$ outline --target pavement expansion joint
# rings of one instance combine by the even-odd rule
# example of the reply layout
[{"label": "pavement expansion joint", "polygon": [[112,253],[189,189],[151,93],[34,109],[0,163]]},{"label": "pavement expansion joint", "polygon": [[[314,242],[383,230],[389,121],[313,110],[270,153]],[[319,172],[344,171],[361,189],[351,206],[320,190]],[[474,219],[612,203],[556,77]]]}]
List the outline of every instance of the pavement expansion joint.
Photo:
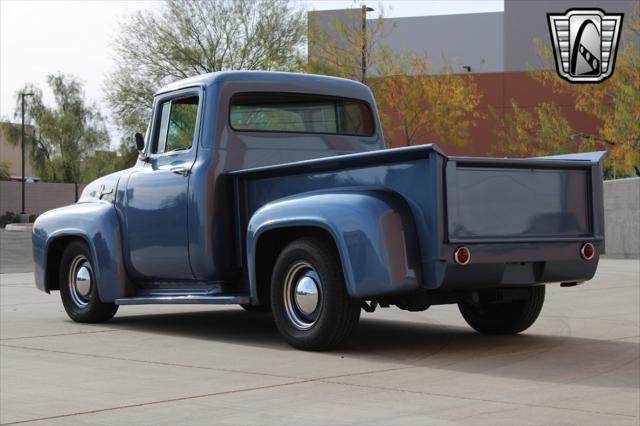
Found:
[{"label": "pavement expansion joint", "polygon": [[85,411],[32,419],[0,424],[0,426],[5,426],[39,421],[43,421],[63,418],[81,415],[93,414],[110,411],[154,405],[195,399],[253,391],[274,388],[310,382],[311,380],[301,380],[299,381],[270,385],[269,385],[210,393],[160,400],[138,403]]},{"label": "pavement expansion joint", "polygon": [[111,329],[106,330],[101,330],[78,332],[68,333],[64,333],[45,335],[28,336],[18,337],[0,338],[0,341],[11,341],[28,339],[43,338],[54,337],[67,336],[88,334],[105,333],[118,332],[123,330]]},{"label": "pavement expansion joint", "polygon": [[501,400],[481,398],[475,398],[457,395],[421,391],[419,391],[372,385],[353,384],[327,380],[320,380],[321,382],[329,384],[340,385],[376,390],[397,392],[421,395],[465,400],[503,404],[519,407],[548,408],[571,411],[578,411],[593,414],[611,415],[626,418],[637,418],[636,416],[623,414],[613,413],[591,410],[587,410],[575,408],[570,408],[558,406],[542,404],[533,404]]}]

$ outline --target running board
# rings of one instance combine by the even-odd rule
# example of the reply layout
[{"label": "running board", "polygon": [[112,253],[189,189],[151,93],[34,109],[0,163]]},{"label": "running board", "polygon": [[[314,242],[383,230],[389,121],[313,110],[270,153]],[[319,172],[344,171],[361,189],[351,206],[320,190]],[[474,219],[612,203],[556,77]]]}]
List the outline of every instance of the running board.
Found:
[{"label": "running board", "polygon": [[181,295],[179,296],[155,296],[143,297],[121,298],[115,300],[115,305],[132,305],[155,304],[250,304],[251,300],[249,296],[214,296],[192,295]]}]

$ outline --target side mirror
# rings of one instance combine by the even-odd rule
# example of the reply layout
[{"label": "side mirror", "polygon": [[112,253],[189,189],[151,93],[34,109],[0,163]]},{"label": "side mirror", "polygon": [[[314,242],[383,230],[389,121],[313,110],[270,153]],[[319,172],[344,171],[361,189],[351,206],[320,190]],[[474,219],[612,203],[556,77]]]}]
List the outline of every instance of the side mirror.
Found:
[{"label": "side mirror", "polygon": [[138,151],[143,151],[144,149],[145,144],[144,137],[141,133],[137,132],[134,134],[135,144],[136,142],[136,147]]},{"label": "side mirror", "polygon": [[148,162],[150,158],[143,153],[145,145],[144,137],[141,133],[137,132],[134,134],[134,138],[137,150],[139,151],[139,160],[143,161],[144,162]]}]

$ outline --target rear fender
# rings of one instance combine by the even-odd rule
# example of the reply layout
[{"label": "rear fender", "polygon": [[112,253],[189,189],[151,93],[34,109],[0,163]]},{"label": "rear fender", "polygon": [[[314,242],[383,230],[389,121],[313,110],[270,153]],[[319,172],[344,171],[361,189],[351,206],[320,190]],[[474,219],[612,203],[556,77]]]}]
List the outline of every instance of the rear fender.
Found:
[{"label": "rear fender", "polygon": [[340,191],[304,193],[271,202],[255,212],[249,221],[247,239],[247,256],[251,294],[253,299],[257,299],[256,251],[260,237],[267,231],[305,227],[320,228],[331,236],[337,248],[343,270],[348,292],[353,297],[362,298],[407,292],[417,289],[420,281],[420,257],[414,220],[409,206],[403,196],[388,190],[355,189]]},{"label": "rear fender", "polygon": [[71,205],[49,211],[39,216],[34,224],[32,238],[36,285],[39,289],[47,292],[57,287],[57,283],[50,281],[57,279],[57,275],[51,275],[47,269],[48,257],[52,255],[51,250],[55,243],[61,239],[79,238],[85,241],[92,254],[97,284],[101,301],[106,302],[113,302],[116,298],[128,296],[130,287],[124,267],[122,250],[121,227],[113,204],[103,201],[96,201]]}]

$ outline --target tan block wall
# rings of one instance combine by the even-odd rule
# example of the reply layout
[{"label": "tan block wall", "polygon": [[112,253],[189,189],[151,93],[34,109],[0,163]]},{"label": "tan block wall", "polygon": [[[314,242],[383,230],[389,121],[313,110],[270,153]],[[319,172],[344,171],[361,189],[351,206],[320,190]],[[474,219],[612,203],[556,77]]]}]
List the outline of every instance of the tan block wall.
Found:
[{"label": "tan block wall", "polygon": [[[20,177],[22,172],[21,167],[21,145],[13,145],[8,142],[5,126],[10,126],[13,124],[4,123],[0,123],[0,161],[5,161],[9,163],[10,175],[13,177]],[[25,155],[25,175],[27,178],[34,177],[34,173],[29,154],[30,150],[30,146],[27,145]],[[29,132],[34,131],[30,128],[26,128],[27,136],[26,141],[28,144],[29,138]]]},{"label": "tan block wall", "polygon": [[[27,182],[25,185],[25,209],[28,214],[40,214],[48,210],[75,203],[75,192],[73,184],[63,183],[31,183]],[[21,208],[21,183],[12,181],[0,181],[0,215],[8,211],[15,213],[19,213]],[[78,194],[80,194],[85,185],[79,185]]]},{"label": "tan block wall", "polygon": [[630,258],[640,258],[640,178],[628,178],[604,182],[605,237],[606,254],[611,257]]}]

